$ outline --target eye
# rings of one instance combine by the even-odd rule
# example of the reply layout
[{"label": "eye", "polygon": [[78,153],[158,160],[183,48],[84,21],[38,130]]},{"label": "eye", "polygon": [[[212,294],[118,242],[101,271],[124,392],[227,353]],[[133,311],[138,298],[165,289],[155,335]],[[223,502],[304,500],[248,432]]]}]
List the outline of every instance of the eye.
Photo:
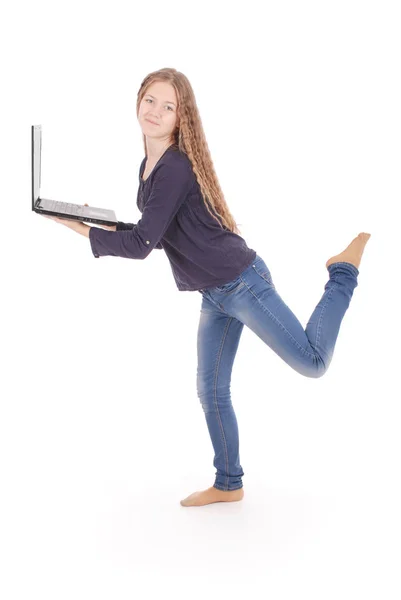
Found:
[{"label": "eye", "polygon": [[[144,100],[146,101],[145,102],[149,101],[152,102],[152,99],[148,98]],[[167,105],[170,110],[173,111],[173,109],[168,105]]]}]

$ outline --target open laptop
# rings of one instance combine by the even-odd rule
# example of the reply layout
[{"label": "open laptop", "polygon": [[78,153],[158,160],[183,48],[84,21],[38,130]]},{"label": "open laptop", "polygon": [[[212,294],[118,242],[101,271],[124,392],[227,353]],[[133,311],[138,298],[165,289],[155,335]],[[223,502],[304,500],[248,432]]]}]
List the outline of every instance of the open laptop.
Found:
[{"label": "open laptop", "polygon": [[31,151],[32,159],[32,210],[38,213],[53,215],[60,217],[107,225],[117,225],[117,219],[114,211],[106,209],[46,199],[40,198],[41,168],[42,125],[32,125],[31,135],[32,143]]}]

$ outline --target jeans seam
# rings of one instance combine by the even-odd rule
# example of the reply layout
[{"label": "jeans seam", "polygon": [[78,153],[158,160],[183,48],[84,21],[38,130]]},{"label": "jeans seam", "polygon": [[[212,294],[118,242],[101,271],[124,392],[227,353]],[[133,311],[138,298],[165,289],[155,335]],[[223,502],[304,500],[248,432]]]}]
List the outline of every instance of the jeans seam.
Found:
[{"label": "jeans seam", "polygon": [[[214,392],[214,403],[218,417],[221,432],[223,441],[224,452],[226,464],[226,471],[228,472],[229,465],[227,447],[224,431],[218,407],[217,396],[217,381],[222,352],[229,327],[233,321],[233,317],[230,317],[227,322],[223,336],[221,344],[215,371]],[[228,474],[227,476],[227,487],[228,485]]]},{"label": "jeans seam", "polygon": [[323,318],[324,313],[326,309],[328,302],[330,299],[334,291],[337,289],[338,285],[336,284],[335,283],[327,295],[325,304],[323,305],[320,313],[318,322],[317,326],[317,330],[315,343],[315,347],[316,349],[320,340],[321,326],[321,325]]}]

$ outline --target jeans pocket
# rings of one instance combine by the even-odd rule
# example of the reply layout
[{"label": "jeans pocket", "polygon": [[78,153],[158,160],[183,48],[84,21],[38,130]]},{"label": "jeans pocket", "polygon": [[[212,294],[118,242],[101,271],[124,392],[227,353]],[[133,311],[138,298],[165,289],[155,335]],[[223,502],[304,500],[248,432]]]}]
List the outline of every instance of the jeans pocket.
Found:
[{"label": "jeans pocket", "polygon": [[243,282],[241,276],[238,276],[238,277],[231,281],[227,283],[220,286],[216,286],[214,289],[218,292],[223,293],[221,292],[226,293],[231,292],[237,289]]},{"label": "jeans pocket", "polygon": [[257,258],[252,265],[255,272],[263,279],[273,287],[275,287],[272,278],[270,270],[261,258]]}]

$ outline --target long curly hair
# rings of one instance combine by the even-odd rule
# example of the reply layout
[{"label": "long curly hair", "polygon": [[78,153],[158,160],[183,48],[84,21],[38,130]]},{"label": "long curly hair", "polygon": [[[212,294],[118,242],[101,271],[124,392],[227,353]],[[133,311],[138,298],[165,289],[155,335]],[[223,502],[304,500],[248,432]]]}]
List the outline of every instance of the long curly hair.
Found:
[{"label": "long curly hair", "polygon": [[[174,87],[178,101],[177,113],[178,117],[178,125],[174,133],[174,144],[187,155],[191,162],[193,170],[200,187],[201,192],[206,208],[223,229],[223,225],[232,232],[239,234],[241,233],[228,207],[215,172],[192,87],[186,76],[182,73],[172,68],[164,68],[148,74],[142,81],[137,98],[137,115],[138,117],[140,104],[150,85],[157,81],[167,82]],[[143,133],[144,150],[146,156],[146,137]],[[214,213],[210,210],[209,203]]]}]

